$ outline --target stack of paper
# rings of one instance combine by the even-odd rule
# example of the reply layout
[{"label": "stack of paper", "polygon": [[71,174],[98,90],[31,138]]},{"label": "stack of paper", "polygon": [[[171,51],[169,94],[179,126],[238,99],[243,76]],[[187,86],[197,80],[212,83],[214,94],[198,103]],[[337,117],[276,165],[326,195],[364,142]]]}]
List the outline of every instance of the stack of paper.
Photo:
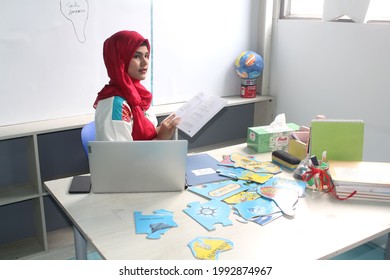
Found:
[{"label": "stack of paper", "polygon": [[347,195],[356,190],[358,192],[352,197],[354,198],[381,201],[390,201],[390,163],[386,162],[349,161],[329,161],[329,171],[335,185],[336,191],[338,195]]}]

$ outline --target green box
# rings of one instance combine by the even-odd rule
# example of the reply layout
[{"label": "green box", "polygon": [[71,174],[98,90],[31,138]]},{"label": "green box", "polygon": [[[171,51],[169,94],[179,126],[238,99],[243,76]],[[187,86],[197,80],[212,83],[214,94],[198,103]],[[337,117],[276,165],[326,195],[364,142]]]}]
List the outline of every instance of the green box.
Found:
[{"label": "green box", "polygon": [[296,124],[292,123],[286,123],[288,128],[284,129],[276,128],[277,129],[267,126],[249,127],[247,133],[247,146],[256,151],[261,153],[270,152],[277,150],[287,150],[288,144],[288,135],[294,131],[298,131],[300,126]]}]

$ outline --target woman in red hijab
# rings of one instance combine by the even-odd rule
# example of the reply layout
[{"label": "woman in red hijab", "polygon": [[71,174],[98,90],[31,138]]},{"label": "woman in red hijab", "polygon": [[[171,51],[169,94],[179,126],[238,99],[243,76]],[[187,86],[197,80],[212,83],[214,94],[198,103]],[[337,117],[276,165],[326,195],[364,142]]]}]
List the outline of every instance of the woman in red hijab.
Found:
[{"label": "woman in red hijab", "polygon": [[149,140],[155,139],[162,140],[167,140],[172,138],[175,128],[180,120],[174,114],[169,116],[162,122],[160,126],[157,126],[157,119],[151,109],[152,95],[140,82],[146,78],[149,63],[150,45],[148,41],[138,33],[134,31],[119,31],[111,36],[104,42],[103,53],[104,60],[110,80],[99,93],[94,104],[96,110],[95,114],[96,140],[103,141],[116,141]]}]

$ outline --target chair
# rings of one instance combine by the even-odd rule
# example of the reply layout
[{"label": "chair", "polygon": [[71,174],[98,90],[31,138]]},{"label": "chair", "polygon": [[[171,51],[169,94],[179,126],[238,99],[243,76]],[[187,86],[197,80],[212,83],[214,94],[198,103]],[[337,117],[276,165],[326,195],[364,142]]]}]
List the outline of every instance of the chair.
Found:
[{"label": "chair", "polygon": [[95,127],[95,122],[93,121],[84,126],[81,131],[81,138],[83,147],[87,157],[88,159],[88,142],[91,141],[95,140],[95,134],[96,136]]}]

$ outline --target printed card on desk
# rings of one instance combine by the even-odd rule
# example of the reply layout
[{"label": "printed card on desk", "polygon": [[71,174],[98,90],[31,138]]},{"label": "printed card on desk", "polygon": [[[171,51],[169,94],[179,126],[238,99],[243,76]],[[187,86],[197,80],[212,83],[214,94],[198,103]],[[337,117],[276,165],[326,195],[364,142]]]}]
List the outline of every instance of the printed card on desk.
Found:
[{"label": "printed card on desk", "polygon": [[188,155],[186,165],[186,178],[188,186],[200,185],[201,184],[226,180],[226,177],[222,176],[217,173],[217,169],[219,168],[218,164],[219,162],[208,154],[203,153],[203,154]]}]

